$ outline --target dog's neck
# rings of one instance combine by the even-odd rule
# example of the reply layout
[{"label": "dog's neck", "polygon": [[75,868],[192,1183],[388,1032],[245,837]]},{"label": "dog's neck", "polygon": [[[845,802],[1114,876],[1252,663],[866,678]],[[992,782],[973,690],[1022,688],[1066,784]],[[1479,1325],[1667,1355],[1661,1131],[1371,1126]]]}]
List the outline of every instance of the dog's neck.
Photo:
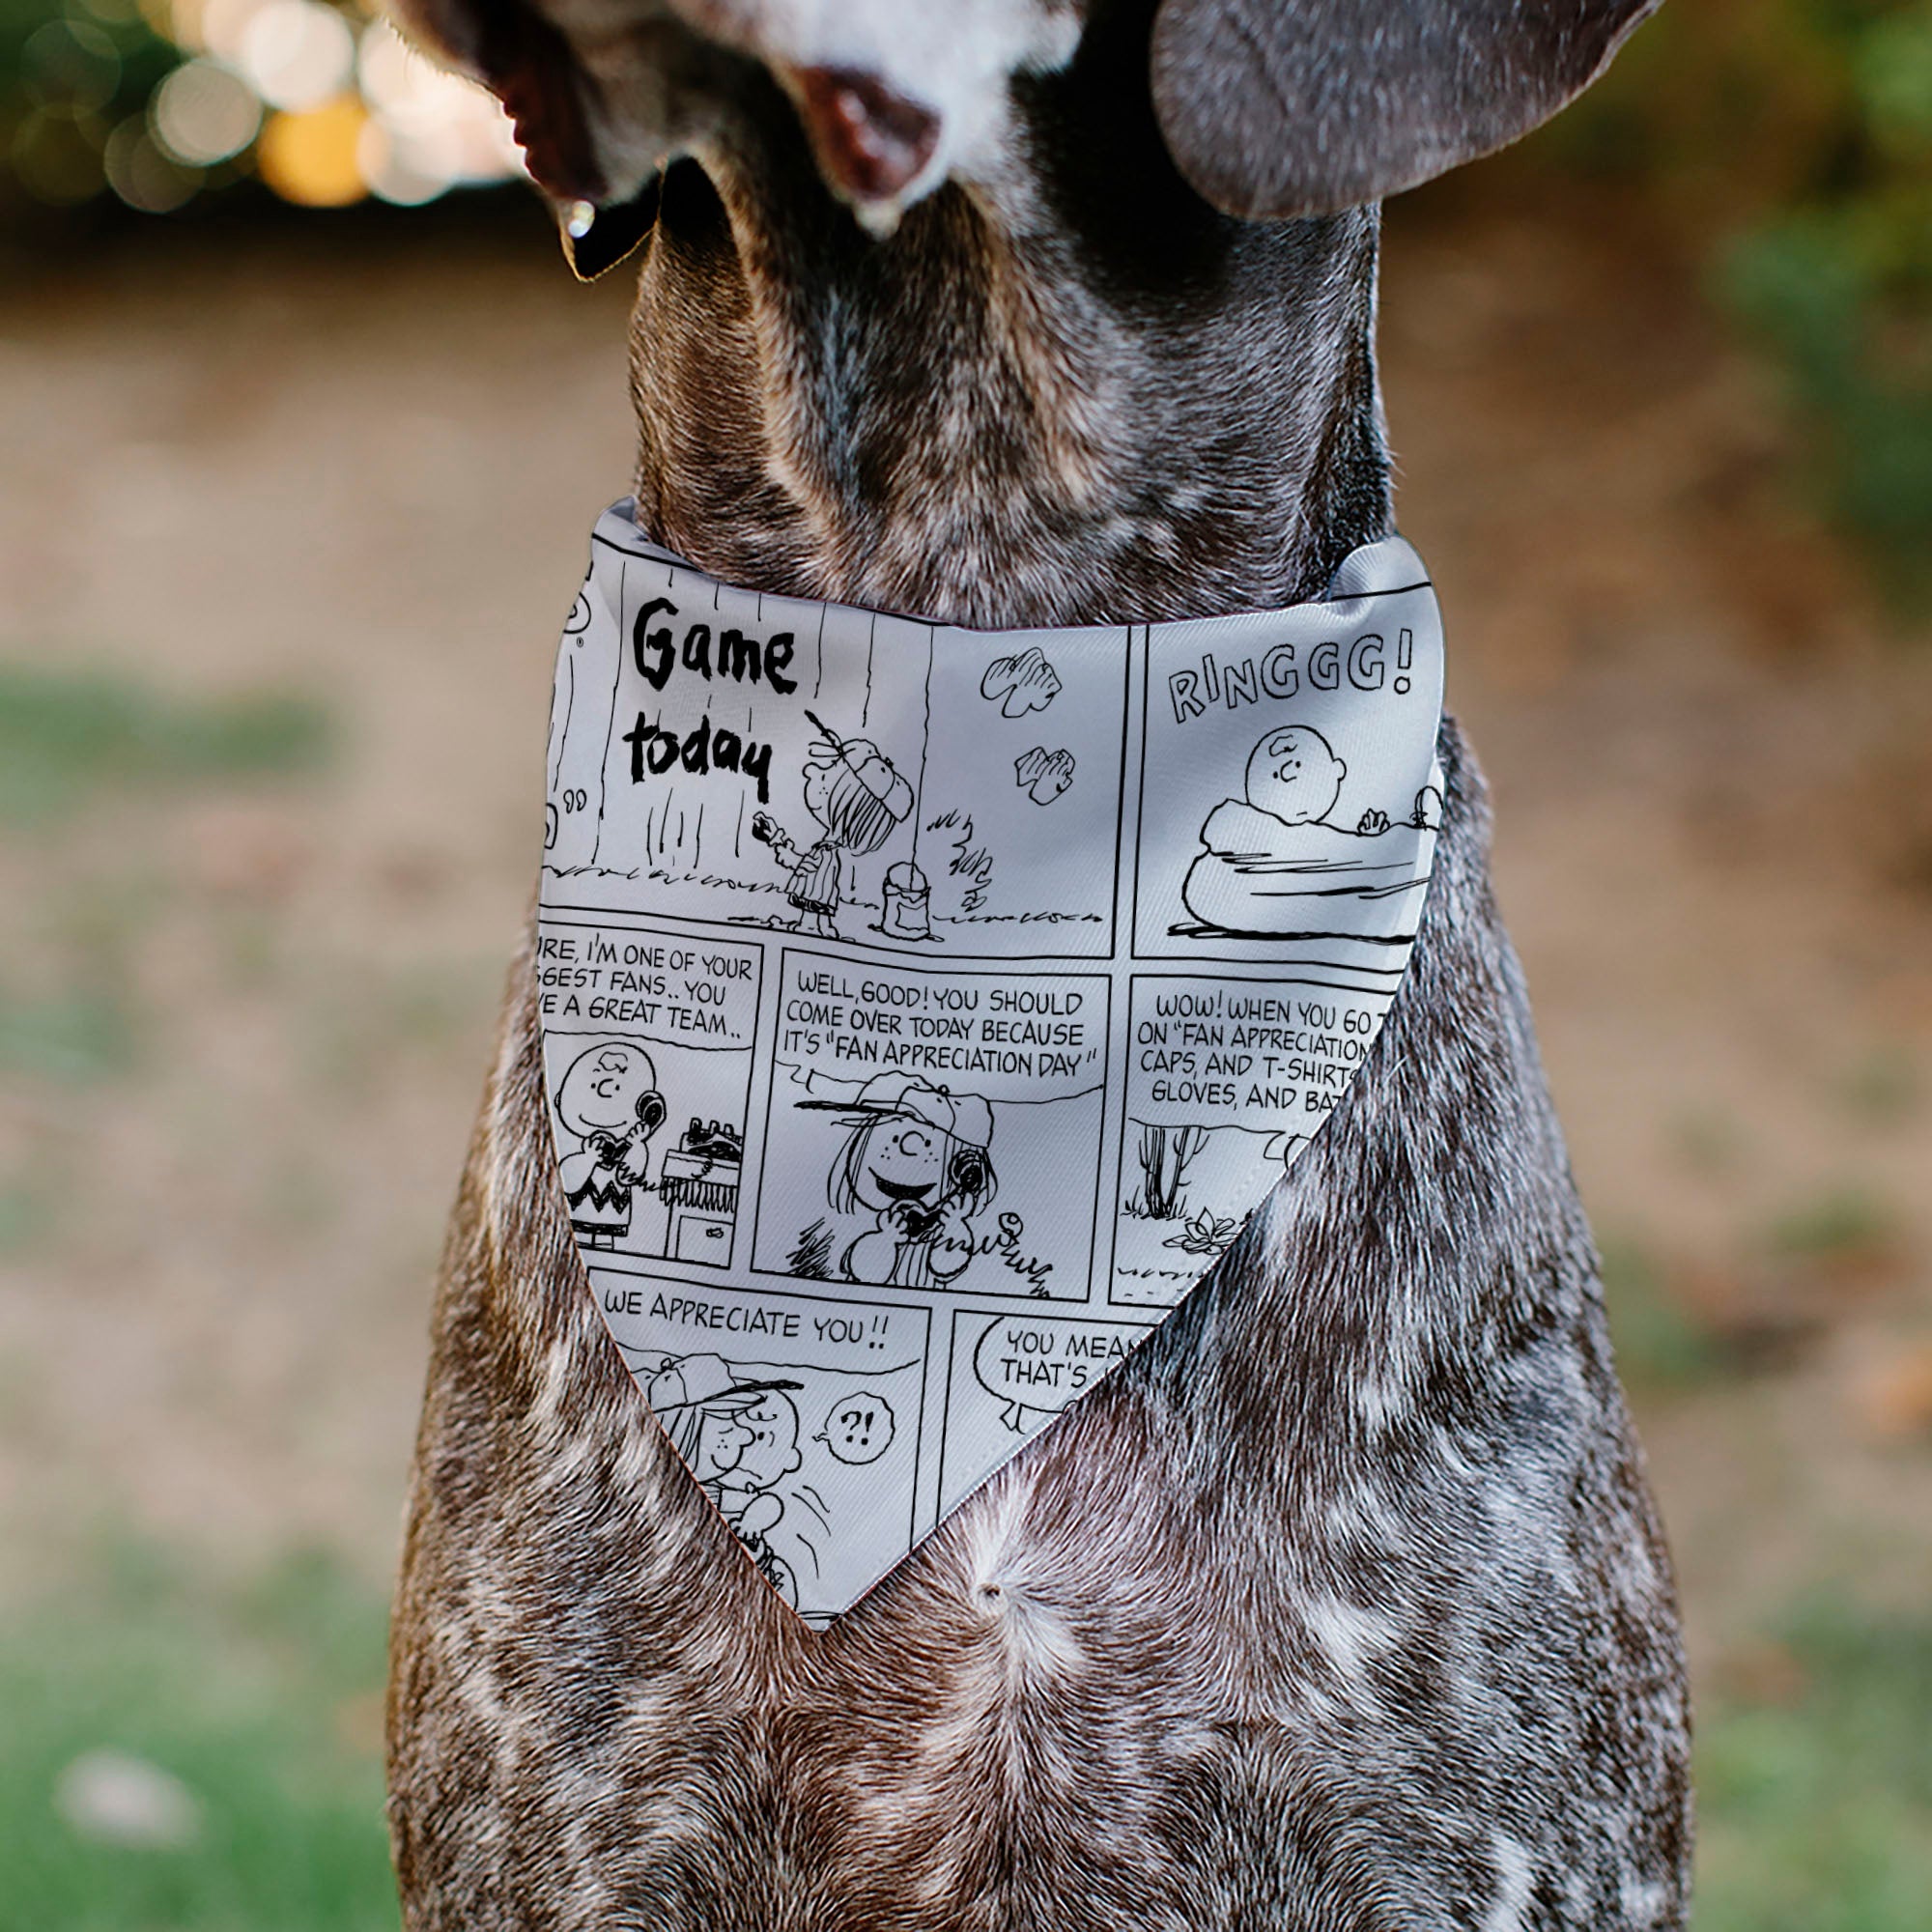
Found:
[{"label": "dog's neck", "polygon": [[826,191],[783,102],[709,162],[672,167],[642,270],[632,349],[641,436],[636,497],[645,531],[724,582],[983,626],[1132,622],[1281,606],[1318,595],[1341,557],[1393,526],[1373,348],[1378,222],[1374,211],[1268,227],[1219,218],[1173,175],[1143,97],[1130,112],[1104,47],[1020,94],[1018,157],[1003,180],[942,190],[912,209],[888,240],[868,237]]}]

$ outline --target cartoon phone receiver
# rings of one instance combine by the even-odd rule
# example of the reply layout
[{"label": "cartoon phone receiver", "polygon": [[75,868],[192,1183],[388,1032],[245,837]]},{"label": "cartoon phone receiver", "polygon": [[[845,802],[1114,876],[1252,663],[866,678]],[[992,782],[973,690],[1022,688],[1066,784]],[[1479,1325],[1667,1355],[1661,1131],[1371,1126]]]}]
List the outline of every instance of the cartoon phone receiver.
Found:
[{"label": "cartoon phone receiver", "polygon": [[991,1163],[983,1147],[962,1146],[954,1150],[947,1163],[945,1191],[928,1208],[915,1210],[905,1221],[904,1234],[909,1240],[924,1240],[937,1234],[948,1212],[957,1207],[969,1214],[977,1210],[989,1194],[992,1178]]}]

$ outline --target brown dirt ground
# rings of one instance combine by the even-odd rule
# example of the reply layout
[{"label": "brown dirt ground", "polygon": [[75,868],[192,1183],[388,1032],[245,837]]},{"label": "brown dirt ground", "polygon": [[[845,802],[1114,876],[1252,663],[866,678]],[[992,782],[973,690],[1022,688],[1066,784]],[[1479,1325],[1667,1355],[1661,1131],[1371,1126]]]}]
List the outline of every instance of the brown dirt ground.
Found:
[{"label": "brown dirt ground", "polygon": [[[37,1579],[103,1529],[156,1533],[219,1565],[319,1543],[380,1581],[391,1561],[436,1256],[490,1039],[497,984],[530,893],[551,651],[593,514],[628,476],[621,287],[575,288],[530,220],[494,236],[458,222],[149,242],[46,274],[0,298],[0,659],[120,671],[177,693],[289,688],[318,696],[340,721],[337,761],[302,781],[126,792],[7,839],[0,996],[107,986],[131,1019],[131,1056],[92,1082],[11,1076],[0,1105],[0,1177],[33,1210],[0,1265],[0,1535]],[[1438,198],[1392,221],[1382,339],[1406,531],[1434,564],[1450,626],[1452,701],[1473,732],[1496,791],[1498,885],[1525,960],[1578,1175],[1606,1245],[1641,1252],[1726,1365],[1638,1394],[1703,1664],[1744,1650],[1769,1608],[1814,1585],[1921,1598],[1932,1573],[1932,802],[1925,781],[1932,665],[1805,512],[1768,384],[1702,313],[1688,270],[1617,208],[1502,213]],[[1848,1226],[1804,1245],[1776,1232],[1837,1203]]]}]

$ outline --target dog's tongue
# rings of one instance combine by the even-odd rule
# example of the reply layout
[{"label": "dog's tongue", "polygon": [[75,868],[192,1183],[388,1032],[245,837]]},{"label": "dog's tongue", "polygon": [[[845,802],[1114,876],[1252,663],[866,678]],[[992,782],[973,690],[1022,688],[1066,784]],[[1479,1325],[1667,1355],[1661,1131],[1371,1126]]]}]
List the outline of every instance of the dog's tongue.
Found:
[{"label": "dog's tongue", "polygon": [[842,68],[810,68],[796,73],[801,112],[822,168],[833,185],[858,204],[881,204],[896,200],[925,167],[937,147],[940,120],[923,106],[892,92],[873,74]]}]

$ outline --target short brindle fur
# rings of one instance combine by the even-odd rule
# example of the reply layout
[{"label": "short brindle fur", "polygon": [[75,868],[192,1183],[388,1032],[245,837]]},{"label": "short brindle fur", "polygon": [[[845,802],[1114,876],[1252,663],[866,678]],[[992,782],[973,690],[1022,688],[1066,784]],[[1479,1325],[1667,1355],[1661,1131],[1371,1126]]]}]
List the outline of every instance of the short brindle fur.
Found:
[{"label": "short brindle fur", "polygon": [[[824,1635],[805,1630],[747,1564],[647,1410],[593,1308],[555,1181],[527,952],[519,960],[444,1264],[395,1625],[389,1758],[395,1850],[410,1926],[796,1932],[1262,1928],[1274,1932],[1681,1926],[1689,1846],[1686,1695],[1669,1569],[1609,1353],[1595,1260],[1487,875],[1488,805],[1461,734],[1444,724],[1445,833],[1411,970],[1370,1061],[1321,1134],[1181,1311]],[[1318,594],[1339,558],[1392,527],[1373,342],[1378,197],[1514,137],[1586,84],[1646,5],[1633,0],[408,0],[410,25],[505,97],[552,193],[603,206],[580,266],[646,235],[633,343],[640,525],[725,581],[980,625],[1125,622],[1284,604]]]}]

